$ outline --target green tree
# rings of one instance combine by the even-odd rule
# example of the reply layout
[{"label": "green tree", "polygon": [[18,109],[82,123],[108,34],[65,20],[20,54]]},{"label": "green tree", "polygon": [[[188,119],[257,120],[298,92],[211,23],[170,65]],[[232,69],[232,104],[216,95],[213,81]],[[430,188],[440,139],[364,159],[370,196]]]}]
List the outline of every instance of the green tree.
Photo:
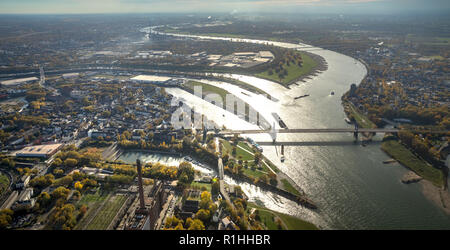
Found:
[{"label": "green tree", "polygon": [[219,181],[214,181],[211,186],[211,193],[214,195],[218,195],[220,189],[220,185]]},{"label": "green tree", "polygon": [[44,208],[51,204],[51,199],[50,195],[46,192],[43,192],[38,196],[37,200],[41,207]]},{"label": "green tree", "polygon": [[0,211],[0,229],[5,229],[9,227],[12,221],[12,217],[14,213],[11,209],[5,209]]},{"label": "green tree", "polygon": [[79,162],[75,159],[71,158],[67,158],[64,162],[64,165],[68,166],[66,167],[71,167],[71,168],[76,166],[78,163]]},{"label": "green tree", "polygon": [[178,181],[183,183],[184,184],[189,184],[193,181],[195,176],[195,172],[194,169],[190,163],[186,162],[181,162],[183,163],[180,163],[177,173],[177,177]]},{"label": "green tree", "polygon": [[209,210],[204,209],[200,209],[200,211],[199,209],[195,216],[198,220],[199,219],[205,223],[206,223],[210,220],[211,214]]}]

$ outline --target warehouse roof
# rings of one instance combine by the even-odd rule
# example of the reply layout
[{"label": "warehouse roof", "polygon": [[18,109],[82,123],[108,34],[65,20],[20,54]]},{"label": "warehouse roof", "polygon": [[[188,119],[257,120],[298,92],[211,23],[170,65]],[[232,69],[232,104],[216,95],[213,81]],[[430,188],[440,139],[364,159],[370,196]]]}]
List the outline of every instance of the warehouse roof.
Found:
[{"label": "warehouse roof", "polygon": [[7,85],[16,85],[22,83],[31,81],[35,81],[39,79],[36,77],[27,77],[29,78],[24,78],[8,80],[3,81],[2,80],[1,85],[9,86]]},{"label": "warehouse roof", "polygon": [[165,82],[170,80],[173,78],[161,76],[149,75],[139,75],[131,79],[131,80],[138,81],[155,82]]},{"label": "warehouse roof", "polygon": [[39,145],[26,147],[16,152],[16,156],[45,156],[43,157],[50,155],[54,153],[60,148],[62,144],[49,144],[47,145]]}]

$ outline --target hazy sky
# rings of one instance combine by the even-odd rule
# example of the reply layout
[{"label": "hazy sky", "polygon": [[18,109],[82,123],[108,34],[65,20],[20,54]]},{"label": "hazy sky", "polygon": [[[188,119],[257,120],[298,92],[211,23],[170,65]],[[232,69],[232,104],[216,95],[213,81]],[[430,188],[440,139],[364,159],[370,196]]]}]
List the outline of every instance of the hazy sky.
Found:
[{"label": "hazy sky", "polygon": [[351,12],[362,13],[388,13],[411,12],[450,11],[450,0],[238,0],[124,0],[0,0],[0,13],[140,13],[163,12],[233,12],[282,12],[303,11],[314,12],[347,13]]}]

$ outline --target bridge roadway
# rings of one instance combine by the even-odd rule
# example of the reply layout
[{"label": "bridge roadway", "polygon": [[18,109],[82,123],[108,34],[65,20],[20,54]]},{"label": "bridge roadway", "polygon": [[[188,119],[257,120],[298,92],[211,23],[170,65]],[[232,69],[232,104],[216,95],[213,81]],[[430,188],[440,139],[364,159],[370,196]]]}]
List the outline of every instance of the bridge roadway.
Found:
[{"label": "bridge roadway", "polygon": [[[351,128],[323,128],[321,129],[287,129],[265,130],[227,130],[219,131],[218,134],[226,135],[241,134],[250,134],[271,133],[277,133],[275,134],[282,133],[398,133],[401,129],[389,128],[357,128],[359,129]],[[449,133],[449,131],[445,131],[435,130],[436,131],[428,130],[404,130],[414,133],[442,134]]]},{"label": "bridge roadway", "polygon": [[215,140],[216,148],[216,152],[220,153],[219,154],[218,162],[219,182],[219,190],[222,197],[230,203],[233,208],[235,208],[228,194],[225,189],[224,174],[224,168],[220,150],[220,145],[219,138],[216,137]]}]

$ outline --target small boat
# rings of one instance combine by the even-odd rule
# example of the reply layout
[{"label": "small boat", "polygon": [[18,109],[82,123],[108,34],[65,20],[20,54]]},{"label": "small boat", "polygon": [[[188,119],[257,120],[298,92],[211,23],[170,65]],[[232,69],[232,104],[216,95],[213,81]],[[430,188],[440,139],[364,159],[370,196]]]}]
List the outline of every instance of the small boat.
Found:
[{"label": "small boat", "polygon": [[280,160],[282,161],[280,162],[284,162],[285,161],[285,157],[286,156],[282,155]]},{"label": "small boat", "polygon": [[351,124],[352,124],[352,123],[350,119],[346,117],[345,119],[344,119],[346,123]]},{"label": "small boat", "polygon": [[310,94],[306,94],[304,95],[295,97],[294,99],[296,100],[302,98],[310,96],[308,95]]},{"label": "small boat", "polygon": [[386,164],[398,162],[394,159],[387,159],[389,160],[384,160],[383,163]]}]

